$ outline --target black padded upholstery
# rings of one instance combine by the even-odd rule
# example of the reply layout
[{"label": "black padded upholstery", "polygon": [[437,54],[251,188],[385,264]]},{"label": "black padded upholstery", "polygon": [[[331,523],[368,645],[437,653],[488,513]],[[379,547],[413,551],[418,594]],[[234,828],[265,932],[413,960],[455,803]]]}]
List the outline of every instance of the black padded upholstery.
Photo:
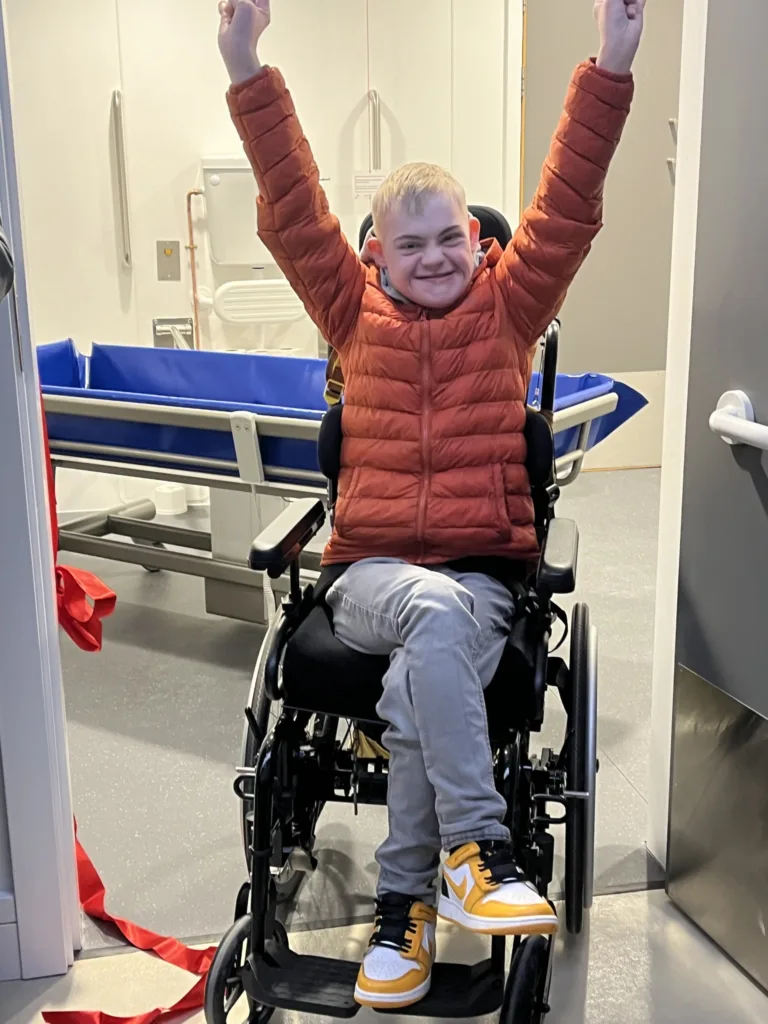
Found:
[{"label": "black padded upholstery", "polygon": [[339,476],[342,439],[342,415],[343,407],[342,402],[330,407],[324,415],[321,424],[318,439],[318,462],[320,470],[329,481],[336,482]]},{"label": "black padded upholstery", "polygon": [[550,483],[553,477],[554,461],[554,439],[550,420],[542,413],[529,407],[526,411],[525,437],[527,450],[526,465],[530,482],[532,488],[545,487]]},{"label": "black padded upholstery", "polygon": [[[502,248],[506,248],[512,236],[512,232],[509,223],[501,213],[489,207],[474,205],[469,205],[469,213],[480,221],[480,233],[483,240],[494,238],[498,241]],[[359,248],[362,249],[366,239],[373,225],[372,215],[368,214],[361,224],[359,236]]]},{"label": "black padded upholstery", "polygon": [[[382,694],[382,679],[390,664],[387,657],[359,654],[341,643],[333,633],[331,612],[323,602],[315,606],[287,644],[284,657],[282,678],[285,706],[365,722],[380,723],[375,708]],[[522,618],[514,623],[497,675],[486,691],[486,702],[492,740],[502,738],[499,729],[520,728],[531,719],[533,688],[531,684],[533,667],[532,639],[529,635],[530,620]],[[325,591],[325,581],[321,575],[317,590]]]}]

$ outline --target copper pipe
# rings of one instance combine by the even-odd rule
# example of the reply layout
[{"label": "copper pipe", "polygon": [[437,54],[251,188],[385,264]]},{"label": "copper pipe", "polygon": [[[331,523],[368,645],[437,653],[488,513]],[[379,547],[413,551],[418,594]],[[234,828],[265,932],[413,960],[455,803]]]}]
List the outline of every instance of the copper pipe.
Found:
[{"label": "copper pipe", "polygon": [[186,248],[189,253],[192,289],[193,311],[193,346],[194,350],[200,350],[201,346],[199,299],[196,259],[197,246],[195,239],[192,212],[192,204],[194,197],[203,195],[203,189],[191,189],[186,196],[186,205],[188,240]]}]

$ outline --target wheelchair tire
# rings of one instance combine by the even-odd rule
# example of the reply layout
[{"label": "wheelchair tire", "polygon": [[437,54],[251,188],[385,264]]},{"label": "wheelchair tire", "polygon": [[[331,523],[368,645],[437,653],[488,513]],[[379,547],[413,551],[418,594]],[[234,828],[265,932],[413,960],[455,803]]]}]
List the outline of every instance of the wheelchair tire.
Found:
[{"label": "wheelchair tire", "polygon": [[[569,933],[579,935],[583,926],[583,911],[592,887],[587,882],[587,872],[593,869],[593,856],[587,857],[588,840],[594,841],[594,806],[588,806],[594,799],[594,728],[590,716],[596,712],[595,702],[590,699],[590,629],[589,610],[585,604],[577,604],[572,614],[570,664],[571,712],[569,718],[566,769],[567,792],[574,794],[590,794],[587,799],[575,795],[567,799],[566,814],[565,897],[566,909],[566,926]],[[591,770],[588,764],[591,755],[593,764]]]},{"label": "wheelchair tire", "polygon": [[504,999],[500,1017],[500,1024],[539,1024],[550,1010],[546,1004],[546,991],[549,974],[549,942],[544,936],[532,936],[522,942],[512,960],[505,988]]},{"label": "wheelchair tire", "polygon": [[[252,677],[248,705],[258,726],[260,735],[255,736],[247,720],[244,727],[243,743],[242,766],[249,769],[255,767],[261,745],[264,740],[279,717],[279,703],[274,706],[266,694],[265,685],[265,673],[268,654],[282,619],[282,611],[279,610],[274,620],[268,627],[261,645]],[[246,864],[250,875],[250,857],[253,810],[252,803],[243,801],[241,805],[241,834]]]},{"label": "wheelchair tire", "polygon": [[[280,715],[280,702],[271,702],[266,693],[264,679],[268,654],[282,619],[282,609],[278,609],[274,620],[268,627],[261,646],[252,678],[248,705],[259,728],[260,736],[255,736],[246,720],[243,741],[243,766],[249,768],[255,767],[261,744],[276,723]],[[281,872],[272,876],[277,902],[282,903],[292,900],[307,873],[294,865],[290,856]],[[241,834],[247,869],[250,877],[250,866],[251,834],[253,818],[253,805],[242,801],[241,808]]]},{"label": "wheelchair tire", "polygon": [[[244,990],[240,974],[246,963],[249,954],[251,921],[250,915],[245,915],[237,920],[225,935],[215,953],[206,981],[204,997],[204,1013],[206,1024],[266,1024],[274,1013],[274,1008],[261,1006],[254,1003]],[[239,1020],[230,1016],[243,999],[245,1001],[238,1015]],[[275,935],[275,941],[281,942],[285,932]]]}]

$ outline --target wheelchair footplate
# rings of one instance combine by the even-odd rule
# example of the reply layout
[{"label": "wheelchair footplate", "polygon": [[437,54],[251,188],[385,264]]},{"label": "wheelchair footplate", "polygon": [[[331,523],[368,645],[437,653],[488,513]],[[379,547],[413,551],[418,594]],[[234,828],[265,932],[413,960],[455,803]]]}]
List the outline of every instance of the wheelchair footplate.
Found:
[{"label": "wheelchair footplate", "polygon": [[[264,957],[250,956],[248,962],[250,970],[244,971],[243,983],[248,994],[256,1003],[281,1009],[342,1018],[352,1018],[361,1007],[353,998],[360,963],[297,953],[280,946]],[[504,975],[489,959],[473,965],[436,963],[433,968],[431,989],[427,996],[413,1006],[377,1012],[425,1017],[462,1018],[491,1014],[500,1008],[504,995]]]}]

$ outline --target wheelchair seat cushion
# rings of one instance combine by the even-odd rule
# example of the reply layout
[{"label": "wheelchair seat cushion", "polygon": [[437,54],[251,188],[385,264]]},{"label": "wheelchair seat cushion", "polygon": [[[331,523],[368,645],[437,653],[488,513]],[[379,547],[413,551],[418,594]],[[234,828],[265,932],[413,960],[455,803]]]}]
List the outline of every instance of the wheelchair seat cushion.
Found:
[{"label": "wheelchair seat cushion", "polygon": [[[383,692],[383,678],[389,666],[389,657],[360,654],[339,641],[333,632],[331,611],[321,600],[313,608],[287,643],[282,668],[283,699],[285,706],[360,722],[382,723],[375,710]],[[521,618],[512,624],[509,638],[497,674],[485,693],[492,741],[501,739],[508,729],[525,727],[533,707],[533,653],[528,620]]]}]

